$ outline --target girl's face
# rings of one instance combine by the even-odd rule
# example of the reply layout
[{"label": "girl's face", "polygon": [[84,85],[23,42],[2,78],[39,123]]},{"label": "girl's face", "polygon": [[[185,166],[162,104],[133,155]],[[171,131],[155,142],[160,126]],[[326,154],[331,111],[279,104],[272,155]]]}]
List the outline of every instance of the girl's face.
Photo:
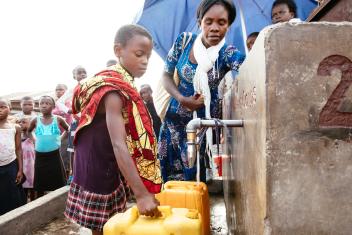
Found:
[{"label": "girl's face", "polygon": [[62,85],[57,85],[55,91],[56,97],[58,98],[62,97],[62,95],[66,92],[66,88]]},{"label": "girl's face", "polygon": [[74,75],[74,79],[78,81],[79,82],[87,77],[87,73],[85,69],[83,68],[78,68],[77,70],[76,68]]},{"label": "girl's face", "polygon": [[140,77],[146,72],[149,59],[150,58],[153,46],[152,41],[148,37],[141,35],[136,34],[132,37],[126,44],[123,48],[121,44],[115,45],[114,50],[116,55],[119,59],[120,64],[134,77]]},{"label": "girl's face", "polygon": [[22,131],[26,131],[28,129],[29,125],[29,118],[21,118],[19,122],[19,124],[21,128]]},{"label": "girl's face", "polygon": [[253,48],[252,47],[254,44],[256,40],[257,36],[253,36],[249,37],[246,41],[246,44],[249,51]]},{"label": "girl's face", "polygon": [[201,29],[203,34],[202,41],[205,47],[208,48],[208,47],[217,45],[224,37],[229,27],[228,14],[228,12],[224,6],[219,4],[215,4],[206,12],[200,22]]},{"label": "girl's face", "polygon": [[44,97],[40,99],[39,104],[39,108],[41,113],[44,114],[51,114],[51,113],[54,108],[54,104],[52,99],[47,97]]},{"label": "girl's face", "polygon": [[287,22],[295,17],[293,12],[290,12],[288,5],[284,4],[278,4],[280,5],[276,5],[272,10],[272,23],[275,24],[281,22]]},{"label": "girl's face", "polygon": [[8,119],[7,118],[10,112],[10,108],[8,104],[7,103],[7,102],[0,100],[0,120]]},{"label": "girl's face", "polygon": [[153,100],[152,95],[152,91],[150,87],[143,87],[142,89],[141,87],[140,94],[142,98],[145,102],[149,102]]}]

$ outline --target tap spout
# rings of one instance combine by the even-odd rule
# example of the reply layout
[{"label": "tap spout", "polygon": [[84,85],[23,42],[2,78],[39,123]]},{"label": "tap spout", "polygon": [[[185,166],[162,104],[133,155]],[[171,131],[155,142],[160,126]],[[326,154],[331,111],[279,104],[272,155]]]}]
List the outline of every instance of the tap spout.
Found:
[{"label": "tap spout", "polygon": [[189,164],[190,167],[193,167],[197,154],[197,150],[199,143],[197,143],[197,138],[196,131],[202,127],[213,127],[220,126],[225,127],[223,126],[232,127],[243,127],[244,125],[244,121],[242,120],[219,120],[219,123],[214,120],[208,119],[210,120],[203,120],[199,118],[194,118],[196,119],[193,119],[188,123],[186,127],[187,139],[187,152]]}]

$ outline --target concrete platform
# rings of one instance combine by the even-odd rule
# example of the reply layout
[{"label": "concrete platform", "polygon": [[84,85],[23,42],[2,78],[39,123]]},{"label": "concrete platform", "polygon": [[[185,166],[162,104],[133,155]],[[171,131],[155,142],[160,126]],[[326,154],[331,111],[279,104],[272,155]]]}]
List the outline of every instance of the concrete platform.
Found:
[{"label": "concrete platform", "polygon": [[0,235],[18,235],[27,234],[36,228],[40,227],[41,225],[46,224],[54,220],[59,217],[63,216],[64,209],[68,191],[68,186],[65,186],[50,193],[25,205],[0,216]]}]

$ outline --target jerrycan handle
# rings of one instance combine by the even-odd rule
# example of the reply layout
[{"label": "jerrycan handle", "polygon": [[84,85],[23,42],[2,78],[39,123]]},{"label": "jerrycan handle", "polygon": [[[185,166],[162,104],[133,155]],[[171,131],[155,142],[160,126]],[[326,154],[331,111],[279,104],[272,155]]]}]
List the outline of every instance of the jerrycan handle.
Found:
[{"label": "jerrycan handle", "polygon": [[165,189],[182,189],[180,190],[187,188],[185,189],[190,189],[194,188],[193,185],[187,184],[180,182],[180,183],[177,181],[173,182],[169,182],[166,184],[164,186]]},{"label": "jerrycan handle", "polygon": [[165,185],[165,189],[181,189],[181,190],[186,188],[188,189],[191,187],[187,185],[180,186],[182,185]]},{"label": "jerrycan handle", "polygon": [[[169,206],[158,206],[158,210],[162,213],[163,217],[169,217],[172,213],[172,208]],[[131,209],[131,219],[134,220],[138,219],[138,218],[140,215],[139,211],[137,207],[138,206],[133,206]]]},{"label": "jerrycan handle", "polygon": [[207,188],[207,186],[202,182],[195,182],[195,184],[191,184],[181,183],[186,181],[180,181],[171,182],[169,181],[168,183],[164,185],[164,189],[181,189],[179,190],[186,189],[190,190],[193,189],[197,189],[201,188],[204,192]]},{"label": "jerrycan handle", "polygon": [[172,210],[171,206],[158,206],[158,210],[162,213],[164,217],[170,217],[168,216],[172,215]]}]

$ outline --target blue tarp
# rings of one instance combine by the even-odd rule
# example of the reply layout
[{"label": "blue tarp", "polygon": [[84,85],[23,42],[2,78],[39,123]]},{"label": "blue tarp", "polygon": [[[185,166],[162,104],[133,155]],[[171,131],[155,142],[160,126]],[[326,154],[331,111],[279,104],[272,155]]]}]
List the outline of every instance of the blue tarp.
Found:
[{"label": "blue tarp", "polygon": [[[200,0],[145,0],[143,11],[139,19],[136,23],[145,27],[151,32],[154,40],[154,49],[161,57],[163,59],[165,58],[174,41],[180,33],[186,31],[195,32],[199,32],[198,26],[196,22],[196,11]],[[259,31],[266,26],[271,24],[271,7],[274,0],[234,0],[237,12],[235,21],[228,32],[226,39],[228,44],[235,45],[240,51],[245,52],[245,47],[243,39],[243,31],[241,24],[240,9],[242,9],[245,26],[247,34],[246,36],[255,31]],[[308,17],[310,13],[317,5],[315,0],[295,0],[298,10],[297,8],[298,17],[304,20]]]}]

